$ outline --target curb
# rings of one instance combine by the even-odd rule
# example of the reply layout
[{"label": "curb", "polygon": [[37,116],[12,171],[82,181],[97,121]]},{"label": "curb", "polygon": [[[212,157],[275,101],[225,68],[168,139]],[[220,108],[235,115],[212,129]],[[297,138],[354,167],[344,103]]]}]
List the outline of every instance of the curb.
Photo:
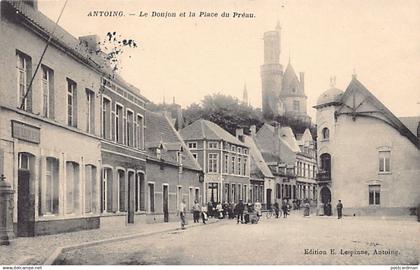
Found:
[{"label": "curb", "polygon": [[[72,245],[65,246],[56,248],[52,254],[44,261],[43,265],[53,265],[54,263],[62,253],[70,251],[76,249],[89,247],[98,245],[111,243],[119,241],[130,240],[136,238],[150,236],[157,234],[171,232],[180,230],[180,228],[173,228],[169,229],[155,231],[152,231],[135,234],[128,235],[120,237],[117,237],[94,241],[88,242]],[[200,223],[196,225],[192,224],[185,227],[187,228],[192,228],[205,225]],[[216,220],[208,223],[206,225],[216,224],[220,221]],[[30,258],[25,258],[25,262],[28,259]]]}]

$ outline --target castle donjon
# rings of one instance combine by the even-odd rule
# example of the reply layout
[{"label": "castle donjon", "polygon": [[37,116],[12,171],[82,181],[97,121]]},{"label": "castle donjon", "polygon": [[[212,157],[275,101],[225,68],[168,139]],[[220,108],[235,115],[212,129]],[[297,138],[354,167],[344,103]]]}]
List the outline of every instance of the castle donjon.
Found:
[{"label": "castle donjon", "polygon": [[304,73],[301,71],[298,78],[289,60],[288,64],[284,72],[283,67],[280,63],[279,59],[281,51],[280,41],[281,28],[279,22],[274,31],[269,31],[264,33],[264,63],[261,67],[262,93],[262,107],[263,115],[265,120],[272,120],[277,116],[284,116],[290,118],[298,119],[308,123],[312,120],[307,114],[307,96],[305,95],[304,78]]}]

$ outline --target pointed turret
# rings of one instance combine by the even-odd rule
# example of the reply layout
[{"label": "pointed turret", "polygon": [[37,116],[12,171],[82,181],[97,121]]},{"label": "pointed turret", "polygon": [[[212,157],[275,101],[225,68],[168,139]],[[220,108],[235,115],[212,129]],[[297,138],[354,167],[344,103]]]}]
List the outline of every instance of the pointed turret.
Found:
[{"label": "pointed turret", "polygon": [[248,105],[248,93],[246,83],[244,85],[243,94],[243,98],[242,100],[243,104]]},{"label": "pointed turret", "polygon": [[280,96],[291,95],[303,94],[301,88],[300,82],[291,63],[289,62],[286,68],[283,79],[282,91],[280,92]]}]

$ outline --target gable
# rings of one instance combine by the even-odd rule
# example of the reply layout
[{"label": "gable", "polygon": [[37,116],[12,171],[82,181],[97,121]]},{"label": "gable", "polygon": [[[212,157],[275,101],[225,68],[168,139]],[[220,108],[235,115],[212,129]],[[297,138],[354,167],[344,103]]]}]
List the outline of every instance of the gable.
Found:
[{"label": "gable", "polygon": [[416,147],[420,148],[420,143],[418,138],[384,105],[365,87],[360,83],[357,79],[353,78],[341,99],[342,104],[335,113],[336,118],[342,115],[348,115],[352,117],[354,122],[359,117],[371,117],[382,121],[391,126],[399,131],[401,135],[407,137]]}]

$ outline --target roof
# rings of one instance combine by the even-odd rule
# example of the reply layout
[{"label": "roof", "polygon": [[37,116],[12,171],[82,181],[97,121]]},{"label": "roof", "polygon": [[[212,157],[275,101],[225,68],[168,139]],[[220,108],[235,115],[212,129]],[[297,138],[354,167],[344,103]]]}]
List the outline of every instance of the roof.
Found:
[{"label": "roof", "polygon": [[[301,151],[300,150],[300,149],[293,132],[291,128],[289,127],[280,127],[279,130],[279,140],[289,147],[289,149],[296,153]],[[274,134],[275,130],[275,127],[271,126],[272,125],[265,124],[270,131]]]},{"label": "roof", "polygon": [[222,140],[234,144],[242,146],[246,146],[245,144],[225,130],[216,124],[210,121],[202,119],[199,119],[194,122],[188,126],[179,131],[184,140]]},{"label": "roof", "polygon": [[251,158],[251,174],[255,174],[255,173],[259,175],[261,173],[264,177],[273,178],[274,178],[273,173],[272,175],[271,171],[265,162],[265,161],[253,138],[245,135],[244,137],[245,143],[249,148],[249,150]]},{"label": "roof", "polygon": [[344,93],[343,91],[337,88],[333,87],[332,87],[321,94],[318,99],[315,107],[321,106],[332,105],[341,104],[341,98]]},{"label": "roof", "polygon": [[305,129],[304,133],[300,136],[299,140],[299,144],[301,145],[305,145],[312,144],[314,141],[311,133],[309,129],[307,129],[309,128]]},{"label": "roof", "polygon": [[[388,124],[397,130],[398,130],[401,135],[404,136],[414,144],[418,148],[420,148],[420,138],[418,138],[414,132],[410,129],[398,118],[381,102],[354,76],[342,97],[340,101],[344,104],[356,91],[366,98],[356,107],[354,112],[348,112],[349,109],[353,109],[348,106],[342,106],[336,111],[337,115],[344,114],[352,114],[361,115],[378,119]],[[377,111],[363,111],[362,103],[368,103],[364,101],[368,101]],[[410,121],[405,121],[410,125]]]},{"label": "roof", "polygon": [[52,42],[64,47],[65,48],[79,59],[100,72],[105,73],[112,80],[118,83],[123,87],[144,100],[144,101],[149,102],[147,98],[141,95],[139,89],[125,81],[121,76],[112,72],[112,69],[105,57],[103,52],[94,53],[77,38],[72,35],[63,28],[58,25],[56,26],[55,22],[39,11],[26,3],[22,0],[8,0],[4,3],[9,3],[11,7],[15,9],[17,16],[21,15],[22,18],[28,21],[36,32],[42,32],[47,39],[51,34]]},{"label": "roof", "polygon": [[[284,73],[283,77],[282,88],[280,94],[281,95],[286,95],[293,94],[297,95],[298,94],[302,94],[302,92],[300,88],[300,83],[298,78],[291,63],[289,62]],[[292,91],[292,89],[295,89],[295,92]]]},{"label": "roof", "polygon": [[146,146],[149,151],[149,156],[155,157],[155,154],[152,150],[162,144],[164,149],[161,155],[164,160],[170,162],[176,162],[176,158],[177,152],[182,150],[184,154],[183,166],[191,169],[198,170],[202,170],[200,166],[194,158],[191,153],[188,149],[181,137],[172,125],[169,119],[165,115],[161,113],[157,113],[146,110],[145,117],[145,125],[146,123],[145,136]]},{"label": "roof", "polygon": [[399,117],[399,120],[415,135],[417,135],[419,124],[420,126],[420,116],[414,116],[410,117]]}]

